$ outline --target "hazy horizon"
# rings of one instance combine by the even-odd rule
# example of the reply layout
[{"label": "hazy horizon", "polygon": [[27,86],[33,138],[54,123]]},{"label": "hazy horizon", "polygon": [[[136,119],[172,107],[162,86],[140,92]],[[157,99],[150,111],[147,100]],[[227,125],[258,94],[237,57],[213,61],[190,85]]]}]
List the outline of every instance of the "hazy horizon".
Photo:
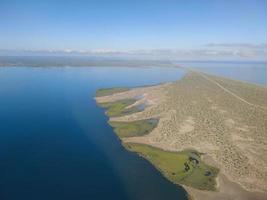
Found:
[{"label": "hazy horizon", "polygon": [[72,1],[50,0],[41,2],[32,0],[22,1],[11,0],[11,1],[0,0],[0,21],[1,25],[0,34],[0,55],[79,55],[154,59],[218,60],[267,60],[267,15],[265,11],[267,4],[265,0],[225,1],[184,1],[180,0],[128,1],[115,0],[109,1],[100,0],[82,1]]}]

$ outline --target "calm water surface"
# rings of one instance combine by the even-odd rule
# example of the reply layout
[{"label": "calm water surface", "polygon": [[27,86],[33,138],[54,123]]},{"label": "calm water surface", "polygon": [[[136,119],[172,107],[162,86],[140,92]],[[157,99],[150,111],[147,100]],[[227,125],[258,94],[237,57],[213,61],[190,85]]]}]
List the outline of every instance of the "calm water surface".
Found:
[{"label": "calm water surface", "polygon": [[[132,153],[126,151],[107,123],[107,118],[101,108],[97,107],[94,99],[93,99],[96,89],[105,87],[149,85],[181,78],[185,73],[179,69],[169,68],[144,68],[138,69],[128,68],[41,68],[13,67],[15,68],[0,68],[0,200],[16,200],[20,199],[35,200],[100,200],[109,199],[138,200],[187,199],[185,191],[169,182],[145,160]],[[184,63],[185,66],[196,67],[207,72],[260,84],[267,84],[267,70],[266,65],[242,64],[238,65],[229,63]]]},{"label": "calm water surface", "polygon": [[177,69],[144,68],[140,69],[128,68],[39,68],[16,67],[12,68],[0,68],[0,200],[16,200],[20,199],[31,200],[99,200],[113,199],[120,200],[146,200],[151,199],[156,200],[169,199],[182,200],[187,199],[185,191],[169,182],[145,160],[132,153],[128,152],[124,149],[108,124],[103,110],[97,106],[93,98],[96,90],[103,87],[148,85],[166,81],[175,80],[183,76],[184,72]]}]

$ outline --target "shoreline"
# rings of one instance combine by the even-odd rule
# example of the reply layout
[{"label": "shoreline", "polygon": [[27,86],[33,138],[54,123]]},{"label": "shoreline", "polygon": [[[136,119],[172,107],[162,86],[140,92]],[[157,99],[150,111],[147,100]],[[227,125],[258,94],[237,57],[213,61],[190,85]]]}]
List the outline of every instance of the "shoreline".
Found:
[{"label": "shoreline", "polygon": [[[134,88],[124,92],[111,94],[110,96],[96,97],[96,102],[110,102],[140,96],[148,102],[149,106],[142,111],[128,115],[115,117],[111,117],[109,121],[119,121],[130,122],[139,119],[147,119],[153,117],[160,117],[159,125],[148,134],[143,136],[137,136],[126,138],[121,138],[122,144],[133,143],[146,144],[168,151],[173,151],[178,152],[182,150],[192,148],[204,153],[212,158],[214,163],[222,170],[219,174],[218,181],[220,183],[218,192],[205,192],[182,185],[193,199],[205,199],[205,195],[209,199],[227,199],[230,195],[236,199],[249,199],[252,197],[255,199],[264,199],[266,192],[266,179],[263,177],[257,180],[253,174],[249,175],[253,181],[260,181],[261,188],[247,189],[252,186],[246,185],[246,191],[243,187],[246,179],[242,178],[234,178],[235,191],[233,191],[226,185],[232,182],[228,177],[236,176],[235,173],[244,170],[242,165],[247,165],[246,160],[247,156],[250,160],[253,153],[239,150],[243,143],[243,134],[247,134],[248,130],[253,131],[252,126],[244,123],[253,123],[243,116],[243,110],[249,110],[254,113],[257,118],[256,127],[260,126],[261,130],[256,132],[258,136],[246,135],[256,141],[255,145],[246,139],[246,148],[259,148],[260,152],[264,152],[264,148],[259,142],[266,136],[260,135],[266,128],[264,119],[258,116],[266,116],[265,110],[259,113],[258,108],[248,108],[249,105],[245,106],[226,92],[222,91],[218,92],[218,88],[202,78],[198,74],[191,71],[180,80],[174,82],[151,86]],[[234,89],[238,88],[239,96],[243,94],[243,90],[250,94],[254,93],[258,95],[263,95],[267,94],[264,87],[259,90],[259,85],[245,83],[229,79],[211,75],[206,76],[220,82],[225,88],[230,86],[226,84],[225,80],[235,86]],[[204,137],[195,131],[203,132],[205,129],[207,132],[217,126],[221,128],[216,130],[223,134],[223,138],[216,134],[208,136],[216,139],[215,142],[211,140],[209,145],[200,139],[200,144],[194,143],[195,137]],[[239,166],[239,170],[231,170],[227,172],[227,169],[218,158],[223,157],[230,160],[224,165],[229,166],[235,163],[235,161],[230,161],[233,152],[242,155],[239,162],[245,163]],[[202,112],[204,107],[213,116],[219,119],[209,119],[214,125],[206,126],[205,121],[200,124],[206,114],[199,115],[194,110]],[[232,145],[227,148],[233,148],[232,153],[228,154],[224,149],[224,144],[218,143],[219,147],[214,146],[217,139],[218,142],[226,140]],[[253,168],[259,173],[267,171],[262,161],[253,159],[255,162],[260,163],[260,168],[254,165]],[[236,113],[229,109],[226,102],[231,102]],[[237,131],[239,132],[238,136],[235,140],[231,134]],[[253,97],[249,97],[251,101],[255,104],[259,103]],[[200,95],[205,98],[205,102],[198,100]],[[190,92],[189,88],[199,94],[199,96]],[[179,131],[178,135],[172,134],[175,129]],[[173,104],[174,99],[179,102],[178,105]],[[191,141],[191,144],[186,141],[184,137]],[[258,91],[264,91],[264,94],[260,94]],[[182,107],[182,114],[180,110],[175,110]],[[221,151],[228,155],[221,155]],[[229,195],[227,191],[232,191]],[[227,129],[230,133],[225,132]],[[198,96],[195,100],[194,96]],[[222,98],[225,102],[219,99]],[[266,106],[264,101],[262,103]],[[262,192],[255,192],[258,190]],[[203,130],[201,128],[202,124]]]}]

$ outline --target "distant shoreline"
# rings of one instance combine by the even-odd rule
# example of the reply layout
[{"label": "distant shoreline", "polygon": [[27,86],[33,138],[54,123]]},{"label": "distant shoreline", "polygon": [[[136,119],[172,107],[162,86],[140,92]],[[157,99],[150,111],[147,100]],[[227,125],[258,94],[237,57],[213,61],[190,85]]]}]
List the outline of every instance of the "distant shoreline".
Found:
[{"label": "distant shoreline", "polygon": [[216,60],[179,60],[171,59],[173,60],[161,59],[151,59],[131,58],[100,56],[39,56],[10,56],[0,55],[0,67],[175,67],[179,66],[179,63],[224,63],[229,64],[233,63],[240,64],[249,64],[253,63],[262,64],[266,64],[267,66],[267,61],[263,61],[257,60],[253,61],[223,60],[214,61]]},{"label": "distant shoreline", "polygon": [[69,56],[0,56],[0,67],[11,67],[15,66],[17,67],[21,66],[38,67],[173,67],[172,61],[164,60],[152,60],[132,59],[128,59],[106,58],[97,57]]}]

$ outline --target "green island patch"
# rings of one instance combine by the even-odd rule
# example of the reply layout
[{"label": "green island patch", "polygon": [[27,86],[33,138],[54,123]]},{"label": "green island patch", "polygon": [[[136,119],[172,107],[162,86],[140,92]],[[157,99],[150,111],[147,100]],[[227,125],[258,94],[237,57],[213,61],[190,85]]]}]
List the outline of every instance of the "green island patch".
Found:
[{"label": "green island patch", "polygon": [[108,88],[98,89],[96,92],[96,97],[108,96],[116,93],[124,92],[129,90],[129,88],[117,87],[119,88]]},{"label": "green island patch", "polygon": [[124,143],[125,148],[130,151],[135,152],[145,158],[153,164],[167,179],[176,184],[180,184],[192,187],[197,189],[204,190],[209,190],[213,191],[216,190],[216,178],[218,174],[219,170],[217,168],[207,165],[201,160],[201,156],[199,152],[187,150],[179,152],[173,152],[161,150],[161,149],[142,144],[130,143]]},{"label": "green island patch", "polygon": [[154,119],[148,119],[135,121],[127,122],[109,121],[109,124],[113,127],[115,132],[118,136],[119,138],[130,137],[138,136],[142,136],[149,133],[156,127],[158,123],[158,119],[156,119],[152,118]]},{"label": "green island patch", "polygon": [[141,109],[137,106],[133,106],[129,108],[126,108],[129,106],[133,104],[138,100],[134,99],[124,99],[122,100],[115,101],[113,102],[99,103],[100,106],[106,109],[106,114],[110,117],[117,117],[125,115],[130,114],[141,111]]}]

